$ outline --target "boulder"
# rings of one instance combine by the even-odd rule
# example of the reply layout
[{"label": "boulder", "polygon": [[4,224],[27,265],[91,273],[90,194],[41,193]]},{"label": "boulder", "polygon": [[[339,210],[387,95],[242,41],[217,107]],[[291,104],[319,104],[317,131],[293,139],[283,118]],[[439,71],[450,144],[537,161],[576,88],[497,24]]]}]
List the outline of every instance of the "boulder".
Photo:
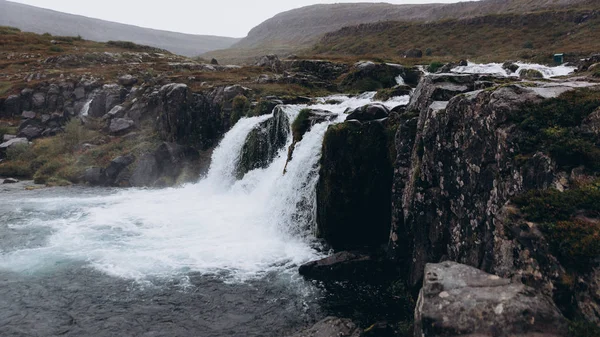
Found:
[{"label": "boulder", "polygon": [[217,59],[213,58],[212,58],[210,62],[211,65],[219,65],[219,63]]},{"label": "boulder", "polygon": [[141,157],[133,171],[132,175],[129,181],[132,187],[143,187],[152,186],[157,179],[158,179],[160,175],[158,163],[154,155],[152,154],[147,154]]},{"label": "boulder", "polygon": [[125,156],[120,156],[112,160],[108,166],[105,170],[106,183],[110,185],[115,185],[115,184],[120,173],[135,161],[135,156],[131,155],[127,155]]},{"label": "boulder", "polygon": [[385,88],[390,88],[399,84],[399,77],[401,77],[403,82],[408,85],[416,86],[421,76],[421,72],[417,69],[404,67],[396,64],[380,63],[376,63],[368,61],[362,61],[355,64],[346,76],[345,76],[340,84],[341,89],[347,91],[374,91]]},{"label": "boulder", "polygon": [[387,241],[390,228],[392,169],[393,154],[389,151],[393,143],[393,131],[397,126],[389,119],[383,122],[377,121],[363,123],[351,121],[330,126],[326,132],[323,144],[320,175],[317,187],[317,235],[323,238],[336,250],[347,250],[377,247]]},{"label": "boulder", "polygon": [[299,268],[299,273],[306,278],[329,282],[342,281],[348,281],[381,280],[388,278],[393,274],[391,266],[386,260],[369,255],[357,252],[342,251],[331,256],[318,261],[314,261],[303,265]]},{"label": "boulder", "polygon": [[3,104],[0,104],[0,117],[5,117],[9,118],[14,116],[18,116],[21,112],[21,100],[19,95],[11,95],[7,97]]},{"label": "boulder", "polygon": [[415,336],[483,336],[505,337],[512,336],[535,337],[541,336],[556,337],[569,335],[567,322],[553,303],[551,299],[531,288],[519,283],[514,283],[510,280],[486,273],[475,268],[453,262],[445,262],[438,264],[428,264],[425,269],[425,277],[416,307],[415,316]]},{"label": "boulder", "polygon": [[255,169],[268,167],[273,160],[282,148],[286,145],[289,134],[289,120],[286,113],[280,108],[276,108],[272,117],[256,126],[248,135],[245,143],[243,147],[236,171],[236,176],[239,180],[247,173]]},{"label": "boulder", "polygon": [[104,168],[98,167],[90,167],[84,172],[83,181],[88,184],[94,186],[101,186],[105,185],[106,181],[106,176]]},{"label": "boulder", "polygon": [[102,118],[107,119],[122,118],[125,116],[126,110],[123,106],[119,105],[118,105],[114,107]]},{"label": "boulder", "polygon": [[19,131],[17,137],[23,138],[27,138],[28,140],[32,140],[41,137],[44,130],[43,128],[35,125],[29,125]]},{"label": "boulder", "polygon": [[423,53],[421,50],[417,49],[412,49],[407,51],[406,51],[404,55],[405,58],[421,58],[423,57]]},{"label": "boulder", "polygon": [[132,131],[133,130],[135,126],[135,122],[133,120],[125,118],[116,118],[110,121],[109,132],[114,135],[122,135]]},{"label": "boulder", "polygon": [[524,69],[519,72],[519,77],[523,79],[542,79],[544,78],[543,74],[539,71],[534,69]]},{"label": "boulder", "polygon": [[412,93],[412,89],[410,86],[404,85],[397,85],[392,88],[386,89],[382,89],[378,91],[374,98],[381,101],[386,101],[390,99],[390,98],[410,95]]},{"label": "boulder", "polygon": [[6,142],[8,141],[16,138],[16,135],[14,135],[4,134],[3,137],[2,142]]},{"label": "boulder", "polygon": [[0,152],[1,150],[5,150],[7,149],[18,144],[29,144],[29,142],[27,138],[13,138],[0,144]]},{"label": "boulder", "polygon": [[35,119],[36,117],[36,113],[32,111],[23,111],[21,115],[22,118],[25,119]]},{"label": "boulder", "polygon": [[98,92],[91,101],[89,105],[88,115],[92,117],[99,118],[105,115],[107,111],[106,106],[106,93],[104,92]]},{"label": "boulder", "polygon": [[356,109],[347,117],[347,121],[353,120],[362,121],[360,122],[370,121],[387,118],[389,114],[389,110],[385,106],[381,104],[373,103]]},{"label": "boulder", "polygon": [[479,76],[467,74],[432,74],[423,78],[416,88],[407,108],[407,111],[425,111],[435,101],[448,101],[455,96],[464,93],[474,90],[474,84]]},{"label": "boulder", "polygon": [[516,73],[519,68],[519,66],[511,62],[505,62],[502,66],[503,70],[504,68],[508,74]]},{"label": "boulder", "polygon": [[137,78],[129,74],[119,77],[118,81],[120,83],[119,84],[126,87],[130,87],[136,84],[137,84],[138,80]]},{"label": "boulder", "polygon": [[19,180],[12,178],[8,178],[3,180],[3,184],[14,184],[19,183]]},{"label": "boulder", "polygon": [[292,335],[288,337],[360,337],[362,331],[351,320],[332,317],[327,317],[310,328]]},{"label": "boulder", "polygon": [[46,99],[46,95],[41,92],[37,92],[32,95],[31,101],[32,103],[32,108],[37,110],[41,110],[45,107]]},{"label": "boulder", "polygon": [[278,73],[282,72],[283,70],[283,66],[281,61],[277,55],[276,55],[270,54],[272,55],[267,55],[263,56],[257,61],[255,65],[261,67],[265,67],[270,68],[273,72]]}]

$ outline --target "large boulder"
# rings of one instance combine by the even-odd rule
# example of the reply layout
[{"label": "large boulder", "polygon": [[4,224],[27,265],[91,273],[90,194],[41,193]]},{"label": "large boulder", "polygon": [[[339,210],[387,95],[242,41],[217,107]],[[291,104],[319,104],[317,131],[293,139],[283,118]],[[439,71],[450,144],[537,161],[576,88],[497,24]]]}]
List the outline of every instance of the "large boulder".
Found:
[{"label": "large boulder", "polygon": [[106,179],[106,183],[109,185],[120,185],[119,179],[119,175],[130,165],[135,162],[135,156],[131,155],[120,156],[112,160],[104,171]]},{"label": "large boulder", "polygon": [[434,101],[448,101],[457,95],[474,90],[474,84],[478,77],[477,75],[463,74],[434,74],[424,77],[416,88],[414,93],[408,105],[407,111],[426,111]]},{"label": "large boulder", "polygon": [[281,61],[277,55],[269,54],[271,55],[266,55],[259,58],[255,65],[261,67],[265,67],[270,68],[273,72],[278,73],[282,71],[283,70],[283,66]]},{"label": "large boulder", "polygon": [[16,145],[21,144],[29,144],[29,142],[27,138],[12,138],[0,144],[0,151],[4,151],[9,148]]},{"label": "large boulder", "polygon": [[135,123],[133,120],[126,118],[116,118],[111,120],[108,130],[112,135],[122,135],[132,131],[135,127]]},{"label": "large boulder", "polygon": [[88,184],[94,186],[101,186],[105,185],[106,181],[106,176],[104,168],[98,167],[91,167],[85,170],[83,177],[83,181]]},{"label": "large boulder", "polygon": [[389,119],[383,122],[377,121],[363,123],[352,121],[330,126],[325,135],[322,153],[320,176],[317,186],[317,228],[319,237],[324,238],[335,250],[346,250],[377,247],[385,242],[389,234],[391,206],[391,188],[393,173],[392,165],[393,131],[397,126]]},{"label": "large boulder", "polygon": [[375,91],[384,88],[390,88],[400,84],[406,84],[416,86],[420,79],[421,73],[418,69],[405,67],[396,64],[380,63],[376,63],[368,61],[362,61],[355,64],[347,75],[343,79],[340,85],[341,89],[347,91]]},{"label": "large boulder", "polygon": [[524,69],[520,71],[519,72],[519,77],[523,79],[528,79],[533,80],[538,79],[542,79],[544,78],[543,74],[539,71],[535,69]]},{"label": "large boulder", "polygon": [[407,58],[422,58],[423,56],[423,52],[419,49],[409,49],[411,50],[407,50],[404,55],[406,59]]},{"label": "large boulder", "polygon": [[529,287],[494,275],[488,274],[475,268],[453,262],[444,262],[439,264],[428,264],[425,269],[425,276],[415,313],[415,336],[431,337],[436,336],[473,336],[506,337],[511,336],[534,337],[543,336],[560,337],[569,335],[567,322],[553,303],[551,299]]},{"label": "large boulder", "polygon": [[351,320],[334,317],[328,317],[317,323],[312,327],[303,331],[294,334],[288,337],[361,337],[361,330]]},{"label": "large boulder", "polygon": [[249,134],[243,147],[236,171],[236,176],[239,180],[247,173],[255,169],[268,167],[269,165],[277,155],[281,149],[285,147],[290,131],[289,125],[290,125],[287,115],[281,108],[276,108],[273,113],[273,117],[266,120],[255,127]]},{"label": "large boulder", "polygon": [[41,137],[44,131],[44,128],[34,125],[29,125],[20,130],[17,136],[21,138],[27,138],[28,140],[32,140]]},{"label": "large boulder", "polygon": [[348,121],[352,120],[356,120],[361,122],[370,121],[387,118],[389,114],[389,110],[385,106],[381,104],[373,103],[356,109],[350,113],[346,120]]},{"label": "large boulder", "polygon": [[9,118],[14,116],[18,116],[21,112],[21,100],[19,95],[12,95],[5,99],[3,104],[0,104],[0,117],[7,117]]}]

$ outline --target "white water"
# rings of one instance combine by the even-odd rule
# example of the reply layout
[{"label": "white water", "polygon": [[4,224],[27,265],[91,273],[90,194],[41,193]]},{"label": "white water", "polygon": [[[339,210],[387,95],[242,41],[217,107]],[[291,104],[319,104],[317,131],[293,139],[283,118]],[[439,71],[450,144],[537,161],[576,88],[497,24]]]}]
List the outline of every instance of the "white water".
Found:
[{"label": "white water", "polygon": [[521,71],[527,69],[534,69],[540,71],[546,79],[568,75],[574,72],[577,68],[563,65],[552,67],[537,64],[533,64],[517,62],[515,64],[519,66],[518,70],[514,73],[509,74],[506,70],[502,68],[502,64],[498,63],[480,64],[469,62],[467,66],[459,66],[452,69],[451,71],[457,73],[482,74],[490,74],[508,77],[518,77]]},{"label": "white water", "polygon": [[92,103],[93,99],[89,99],[82,108],[79,114],[81,116],[88,116],[89,111],[91,103]]},{"label": "white water", "polygon": [[[190,272],[221,275],[229,280],[245,280],[258,277],[272,271],[294,271],[298,265],[323,256],[316,250],[313,233],[315,219],[315,186],[318,179],[318,165],[323,138],[328,125],[345,119],[345,111],[372,102],[373,92],[354,97],[338,96],[326,98],[322,102],[333,98],[341,100],[341,104],[318,104],[312,107],[331,111],[339,115],[336,121],[316,125],[295,148],[293,159],[287,167],[287,173],[283,175],[287,151],[286,147],[268,168],[251,171],[239,182],[233,176],[235,166],[248,133],[268,116],[241,119],[225,137],[214,153],[212,165],[206,178],[197,183],[176,189],[154,190],[125,190],[102,196],[92,195],[77,196],[59,188],[51,197],[36,196],[35,191],[20,200],[8,197],[0,198],[1,204],[13,213],[0,216],[10,230],[31,233],[39,232],[46,233],[41,245],[20,247],[0,251],[0,269],[29,273],[53,269],[62,264],[78,261],[112,276],[137,280],[160,278],[184,277]],[[291,121],[304,106],[283,106]],[[406,96],[382,103],[390,108],[408,101]]]}]

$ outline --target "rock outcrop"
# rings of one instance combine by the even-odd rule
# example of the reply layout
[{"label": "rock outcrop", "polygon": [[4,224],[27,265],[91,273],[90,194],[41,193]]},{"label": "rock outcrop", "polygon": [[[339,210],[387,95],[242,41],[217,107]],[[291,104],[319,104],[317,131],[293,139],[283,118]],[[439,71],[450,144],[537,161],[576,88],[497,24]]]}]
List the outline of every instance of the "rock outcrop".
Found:
[{"label": "rock outcrop", "polygon": [[356,120],[330,126],[325,136],[321,163],[320,178],[317,187],[317,223],[318,235],[326,240],[336,250],[378,247],[386,241],[389,234],[391,196],[390,189],[393,173],[392,165],[393,131],[396,127],[394,117],[386,120],[361,123]]},{"label": "rock outcrop", "polygon": [[288,337],[361,337],[361,331],[351,320],[334,317],[327,317],[310,328],[292,335]]},{"label": "rock outcrop", "polygon": [[[393,87],[400,83],[415,86],[420,82],[421,72],[415,68],[407,68],[396,64],[380,63],[376,63],[368,61],[362,61],[355,64],[345,76],[340,84],[340,88],[345,91],[375,91],[379,89]],[[400,82],[398,77],[402,77]]]},{"label": "rock outcrop", "polygon": [[276,108],[273,113],[273,116],[261,123],[250,132],[243,147],[236,171],[237,178],[240,179],[247,173],[255,169],[268,167],[268,166],[278,154],[280,150],[284,148],[287,142],[290,133],[289,120],[285,112],[280,108]]},{"label": "rock outcrop", "polygon": [[558,337],[568,336],[567,322],[550,298],[531,288],[519,283],[483,272],[475,268],[453,262],[445,262],[438,264],[428,264],[425,269],[425,276],[415,313],[415,336],[423,337],[444,336],[486,336],[505,337],[512,336],[535,337],[539,336]]}]

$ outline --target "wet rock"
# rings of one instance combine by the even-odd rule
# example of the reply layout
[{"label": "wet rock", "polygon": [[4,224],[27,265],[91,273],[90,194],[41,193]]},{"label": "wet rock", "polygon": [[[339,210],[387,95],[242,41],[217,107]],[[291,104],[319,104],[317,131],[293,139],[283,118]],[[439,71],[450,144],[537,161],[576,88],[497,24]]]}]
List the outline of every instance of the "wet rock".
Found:
[{"label": "wet rock", "polygon": [[43,128],[38,126],[33,125],[29,125],[27,126],[18,132],[17,137],[23,138],[27,138],[28,140],[32,140],[41,137],[44,130]]},{"label": "wet rock", "polygon": [[94,186],[101,186],[105,185],[106,181],[106,176],[104,168],[98,167],[90,167],[84,172],[83,181],[88,184]]},{"label": "wet rock", "polygon": [[405,52],[405,58],[421,58],[423,57],[423,53],[421,50],[417,49],[412,49]]},{"label": "wet rock", "polygon": [[123,106],[119,105],[118,105],[114,107],[102,118],[107,119],[121,118],[125,117],[126,112],[127,112],[125,108]]},{"label": "wet rock", "polygon": [[241,179],[247,173],[255,169],[268,167],[280,150],[286,145],[289,133],[289,120],[286,113],[280,108],[276,108],[273,113],[273,117],[261,123],[254,129],[250,132],[242,149],[241,155],[236,172],[237,179]]},{"label": "wet rock", "polygon": [[120,85],[127,87],[130,87],[136,84],[137,84],[138,80],[137,78],[131,75],[127,74],[120,77],[119,77],[118,81]]},{"label": "wet rock", "polygon": [[122,135],[132,131],[133,130],[135,126],[135,122],[133,120],[125,118],[116,118],[110,121],[109,132],[114,135]]},{"label": "wet rock", "polygon": [[542,79],[544,78],[543,74],[539,71],[534,69],[524,69],[519,72],[519,74],[520,78],[525,79]]},{"label": "wet rock", "polygon": [[22,118],[25,119],[35,119],[36,117],[36,113],[32,111],[23,111],[21,115]]},{"label": "wet rock", "polygon": [[361,332],[361,331],[351,320],[332,317],[327,317],[310,328],[292,335],[288,337],[359,337]]},{"label": "wet rock", "polygon": [[379,120],[377,119],[387,118],[389,114],[389,110],[385,106],[381,104],[373,103],[375,104],[370,104],[356,109],[350,113],[346,120],[348,121],[353,120],[362,121],[360,122],[368,121]]},{"label": "wet rock", "polygon": [[505,279],[486,273],[475,268],[453,262],[445,262],[438,264],[428,264],[425,269],[425,277],[415,312],[415,336],[452,336],[467,335],[508,337],[509,336],[568,336],[567,322],[553,303],[552,300],[531,288],[519,283],[512,283],[509,279]]},{"label": "wet rock", "polygon": [[130,181],[131,186],[136,187],[142,187],[153,186],[154,182],[158,179],[160,174],[159,169],[158,162],[153,154],[147,154],[141,157],[133,171]]},{"label": "wet rock", "polygon": [[367,279],[373,280],[376,279],[380,280],[390,276],[393,270],[388,262],[382,259],[369,255],[357,252],[342,251],[324,259],[307,263],[303,265],[299,268],[299,273],[306,278],[329,282],[340,281],[359,281]]},{"label": "wet rock", "polygon": [[519,68],[519,66],[511,62],[505,62],[502,66],[502,68],[506,70],[508,74],[515,73]]},{"label": "wet rock", "polygon": [[117,183],[117,179],[123,170],[125,169],[135,161],[135,156],[131,155],[127,155],[125,156],[120,156],[112,160],[106,169],[105,168],[106,183],[110,185],[114,185]]},{"label": "wet rock", "polygon": [[284,174],[287,170],[287,165],[293,159],[293,155],[297,143],[301,141],[306,133],[310,131],[314,125],[333,120],[338,117],[329,111],[318,109],[302,109],[292,124],[292,131],[293,141],[288,150],[288,156],[284,170]]},{"label": "wet rock", "polygon": [[375,100],[386,101],[390,99],[390,98],[404,96],[409,95],[412,93],[412,89],[410,86],[404,85],[397,85],[392,88],[379,90],[375,96]]},{"label": "wet rock", "polygon": [[395,130],[396,126],[389,119],[383,122],[364,122],[352,121],[330,126],[325,135],[322,153],[320,176],[317,186],[317,224],[318,236],[325,239],[335,250],[348,250],[369,247],[377,247],[388,238],[390,225],[391,186],[393,173],[392,166],[392,155],[389,150],[393,141],[390,130]]},{"label": "wet rock", "polygon": [[588,134],[598,137],[600,136],[600,108],[599,108],[587,117],[583,122],[581,128],[582,132]]},{"label": "wet rock", "polygon": [[165,177],[174,182],[178,179],[183,170],[185,170],[187,165],[198,160],[199,156],[198,151],[188,146],[179,145],[174,143],[163,142],[157,149],[154,154],[159,165],[159,169],[161,177]]},{"label": "wet rock", "polygon": [[19,183],[19,180],[12,178],[8,178],[3,180],[3,184],[14,184]]}]

